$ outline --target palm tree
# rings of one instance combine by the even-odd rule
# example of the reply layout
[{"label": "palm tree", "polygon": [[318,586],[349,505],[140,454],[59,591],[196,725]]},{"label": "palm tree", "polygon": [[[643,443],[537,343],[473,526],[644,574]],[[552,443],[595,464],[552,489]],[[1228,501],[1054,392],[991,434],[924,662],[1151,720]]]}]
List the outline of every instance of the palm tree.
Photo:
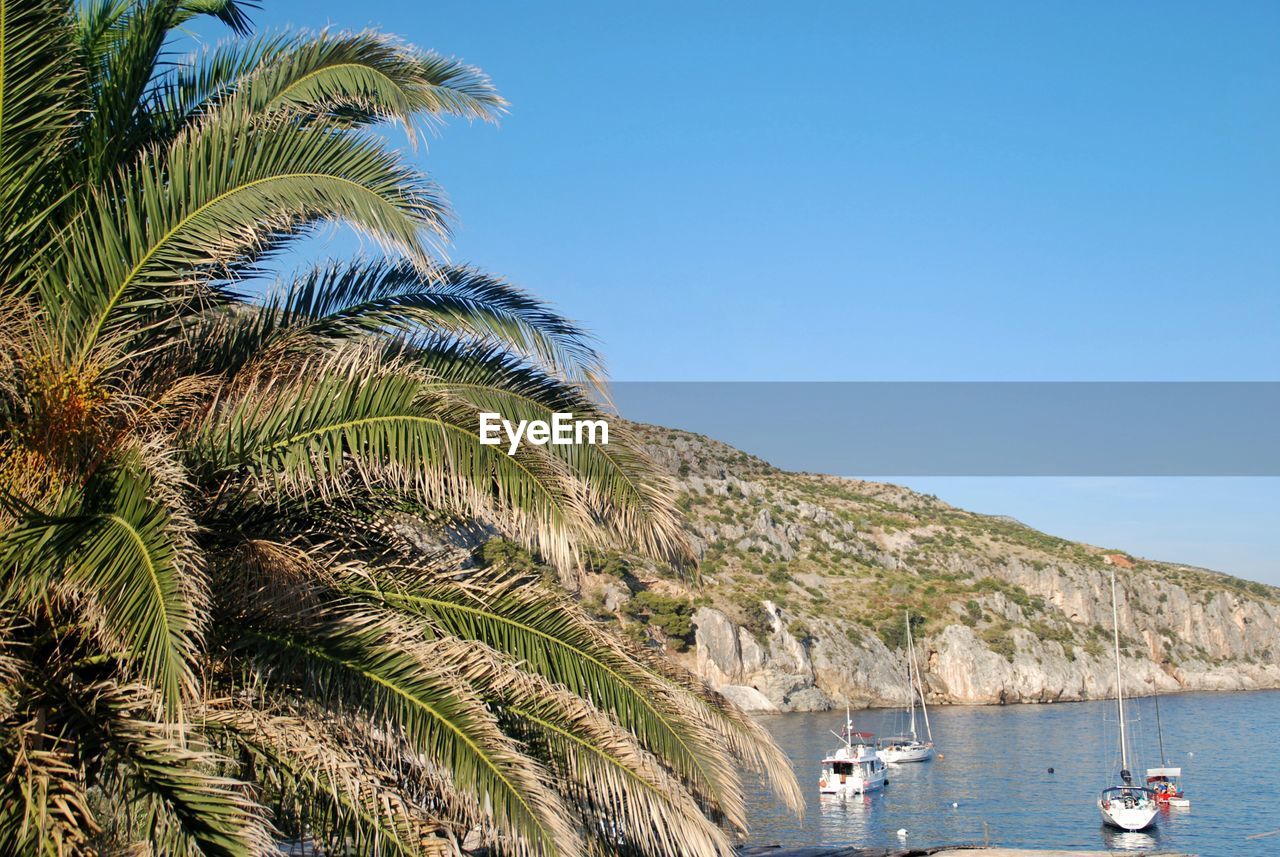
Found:
[{"label": "palm tree", "polygon": [[[451,853],[467,836],[505,854],[725,854],[744,823],[741,771],[759,771],[794,808],[801,802],[790,767],[761,728],[701,685],[589,619],[561,589],[512,569],[473,567],[449,539],[464,530],[500,531],[568,571],[583,550],[615,544],[679,566],[691,559],[668,483],[618,422],[607,446],[528,446],[512,454],[477,442],[480,411],[526,420],[566,411],[593,417],[604,369],[585,332],[537,299],[478,269],[442,263],[433,249],[448,240],[450,213],[437,187],[371,128],[395,121],[416,135],[426,119],[495,119],[505,105],[481,71],[369,32],[246,38],[250,24],[236,0],[0,0],[0,699],[0,852],[19,854],[95,853],[146,842],[163,854],[265,852],[283,837],[359,854]],[[258,289],[265,262],[320,223],[341,220],[379,241],[386,258],[331,261]],[[197,15],[219,18],[239,39],[174,66],[159,62],[179,27]]]}]

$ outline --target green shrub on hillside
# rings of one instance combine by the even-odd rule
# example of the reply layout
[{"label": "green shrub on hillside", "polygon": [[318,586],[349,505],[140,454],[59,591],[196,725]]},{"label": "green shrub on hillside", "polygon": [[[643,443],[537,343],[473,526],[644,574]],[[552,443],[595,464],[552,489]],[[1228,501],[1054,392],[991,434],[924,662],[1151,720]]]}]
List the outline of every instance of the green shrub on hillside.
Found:
[{"label": "green shrub on hillside", "polygon": [[991,626],[981,632],[980,637],[991,651],[1004,657],[1011,663],[1015,660],[1016,646],[1008,626],[1003,624]]},{"label": "green shrub on hillside", "polygon": [[692,641],[693,631],[692,615],[693,606],[690,600],[666,595],[649,590],[644,590],[635,594],[625,607],[630,616],[660,630],[675,649],[679,651],[685,651]]},{"label": "green shrub on hillside", "polygon": [[480,546],[476,559],[484,567],[493,567],[525,574],[535,575],[547,582],[553,582],[558,578],[555,568],[542,562],[527,550],[515,542],[499,537],[492,537]]}]

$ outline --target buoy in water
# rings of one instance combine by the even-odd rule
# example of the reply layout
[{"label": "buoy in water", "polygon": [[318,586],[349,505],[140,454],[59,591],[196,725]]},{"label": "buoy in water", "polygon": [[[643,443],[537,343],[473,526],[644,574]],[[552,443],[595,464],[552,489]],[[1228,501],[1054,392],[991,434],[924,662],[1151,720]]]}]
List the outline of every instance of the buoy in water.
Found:
[{"label": "buoy in water", "polygon": [[907,830],[904,828],[900,828],[897,832],[898,837],[903,838],[907,838],[908,834]]},{"label": "buoy in water", "polygon": [[1047,773],[1051,774],[1055,774],[1055,770],[1052,766],[1047,769]]},{"label": "buoy in water", "polygon": [[953,807],[951,808],[958,808],[958,802],[953,802],[951,806]]}]

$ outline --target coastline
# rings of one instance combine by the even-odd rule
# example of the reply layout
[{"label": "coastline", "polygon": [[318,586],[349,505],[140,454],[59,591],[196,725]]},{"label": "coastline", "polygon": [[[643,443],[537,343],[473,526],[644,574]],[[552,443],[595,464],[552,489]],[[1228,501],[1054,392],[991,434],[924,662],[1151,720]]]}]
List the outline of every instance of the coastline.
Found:
[{"label": "coastline", "polygon": [[[1021,700],[1014,702],[969,702],[927,701],[930,708],[949,709],[960,708],[967,709],[1041,707],[1072,705],[1114,700],[1114,695],[1084,698],[1039,700],[1035,699]],[[1280,693],[1280,685],[1270,687],[1214,690],[1199,688],[1159,693],[1159,697],[1192,697],[1201,695],[1215,697],[1238,695]],[[784,711],[759,710],[746,712],[754,717],[769,718],[797,714],[809,714],[837,710],[837,706],[833,705],[825,709]],[[892,712],[902,707],[893,705],[852,705],[850,710],[862,712]],[[1155,694],[1125,695],[1126,701],[1154,698]]]},{"label": "coastline", "polygon": [[995,846],[943,845],[912,848],[870,848],[816,847],[792,849],[773,846],[746,848],[736,852],[743,857],[1095,857],[1120,853],[1133,857],[1143,857],[1147,855],[1166,857],[1191,857],[1180,852],[1158,850],[1154,851],[1122,852],[1103,850],[1075,850],[1010,848]]}]

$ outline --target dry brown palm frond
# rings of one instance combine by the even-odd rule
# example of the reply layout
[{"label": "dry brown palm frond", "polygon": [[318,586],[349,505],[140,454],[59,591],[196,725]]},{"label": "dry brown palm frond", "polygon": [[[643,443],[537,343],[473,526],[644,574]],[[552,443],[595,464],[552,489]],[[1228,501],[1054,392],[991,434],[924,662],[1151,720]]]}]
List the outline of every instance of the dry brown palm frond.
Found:
[{"label": "dry brown palm frond", "polygon": [[[468,830],[480,816],[478,804],[467,807],[464,815],[459,801],[449,805],[438,799],[433,810],[421,796],[408,793],[405,772],[388,767],[380,756],[366,750],[367,737],[359,735],[350,721],[343,722],[317,709],[303,705],[294,710],[272,713],[219,699],[210,703],[198,720],[202,729],[231,743],[251,756],[261,784],[277,796],[279,806],[311,820],[312,828],[303,835],[319,836],[328,842],[377,853],[395,849],[407,853],[427,853],[432,840],[442,839],[441,846],[450,843],[445,831]],[[449,798],[451,789],[445,788],[442,796]]]},{"label": "dry brown palm frond", "polygon": [[431,645],[430,656],[446,658],[460,670],[466,681],[479,687],[496,702],[513,729],[528,742],[533,750],[545,755],[556,776],[557,786],[572,804],[586,809],[591,817],[586,832],[604,843],[620,844],[644,854],[698,857],[723,857],[732,853],[732,843],[724,831],[711,822],[686,788],[663,767],[657,757],[643,749],[636,737],[591,703],[540,676],[522,671],[519,665],[481,643]]},{"label": "dry brown palm frond", "polygon": [[22,722],[7,721],[3,726],[5,740],[0,750],[4,771],[0,775],[0,839],[29,853],[75,854],[83,852],[100,829],[90,809],[83,769],[76,762],[71,753],[72,746],[46,733],[38,718]]},{"label": "dry brown palm frond", "polygon": [[597,624],[566,596],[518,574],[496,578],[494,569],[469,569],[448,580],[417,578],[411,568],[375,568],[375,585],[350,584],[349,592],[385,609],[392,608],[433,628],[438,635],[488,644],[529,671],[568,688],[616,718],[645,748],[663,761],[706,810],[738,829],[746,826],[738,764],[711,719],[699,712],[690,694],[636,658],[620,637]]}]

